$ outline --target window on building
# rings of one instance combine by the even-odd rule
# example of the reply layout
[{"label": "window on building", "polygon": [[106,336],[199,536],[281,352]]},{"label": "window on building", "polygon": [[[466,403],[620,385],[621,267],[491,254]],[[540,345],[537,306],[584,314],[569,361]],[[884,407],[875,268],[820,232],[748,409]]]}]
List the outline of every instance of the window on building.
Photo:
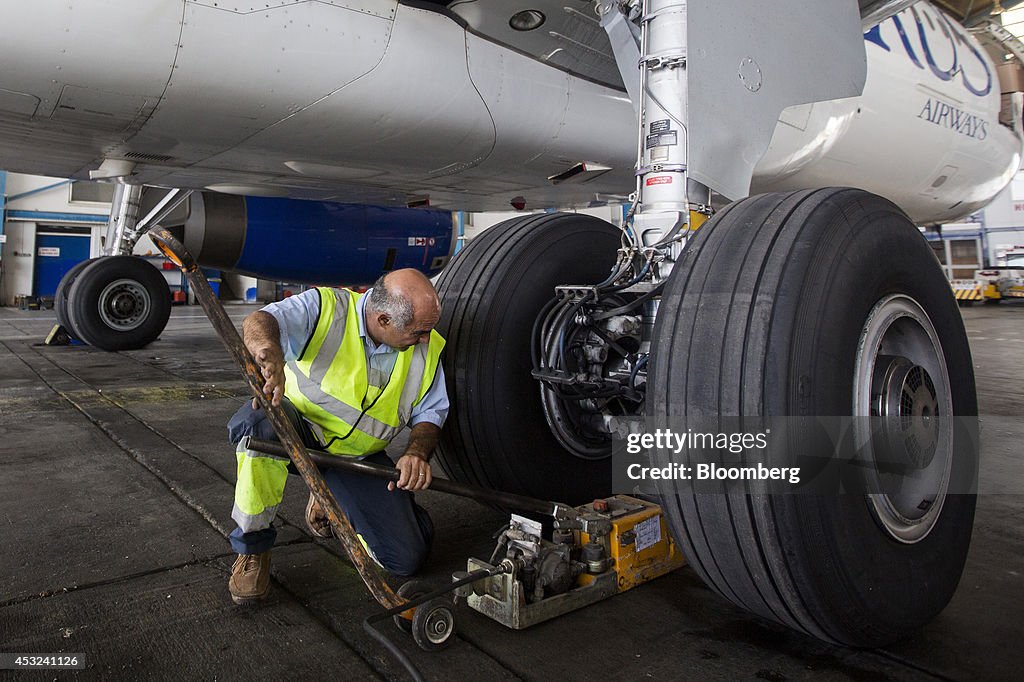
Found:
[{"label": "window on building", "polygon": [[69,202],[73,204],[112,204],[114,189],[114,184],[89,181],[78,181],[70,184],[70,195]]}]

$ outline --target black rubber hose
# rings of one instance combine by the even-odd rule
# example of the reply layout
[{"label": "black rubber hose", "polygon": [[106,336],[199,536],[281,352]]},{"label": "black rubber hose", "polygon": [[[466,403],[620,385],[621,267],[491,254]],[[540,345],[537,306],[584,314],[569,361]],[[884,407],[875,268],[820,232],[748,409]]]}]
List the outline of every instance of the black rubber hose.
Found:
[{"label": "black rubber hose", "polygon": [[369,619],[363,621],[363,628],[370,636],[387,649],[398,662],[403,666],[410,676],[416,682],[425,682],[423,676],[404,652],[403,652],[381,632],[371,625]]},{"label": "black rubber hose", "polygon": [[598,321],[606,319],[628,312],[646,302],[656,296],[661,294],[664,288],[664,283],[661,283],[652,290],[641,295],[629,303],[616,308],[599,313],[593,314],[593,320]]},{"label": "black rubber hose", "polygon": [[640,368],[646,365],[649,360],[650,355],[646,355],[639,360],[632,369],[630,375],[630,389],[636,390],[635,384]]},{"label": "black rubber hose", "polygon": [[547,359],[544,350],[550,346],[550,338],[554,332],[554,328],[557,322],[564,313],[568,306],[571,306],[571,301],[566,299],[562,300],[556,299],[557,305],[552,306],[546,315],[540,331],[538,352],[540,353],[539,359],[541,368],[545,367]]},{"label": "black rubber hose", "polygon": [[650,270],[652,262],[649,258],[635,277],[625,283],[604,289],[602,292],[606,294],[621,291],[642,281],[643,279]]}]

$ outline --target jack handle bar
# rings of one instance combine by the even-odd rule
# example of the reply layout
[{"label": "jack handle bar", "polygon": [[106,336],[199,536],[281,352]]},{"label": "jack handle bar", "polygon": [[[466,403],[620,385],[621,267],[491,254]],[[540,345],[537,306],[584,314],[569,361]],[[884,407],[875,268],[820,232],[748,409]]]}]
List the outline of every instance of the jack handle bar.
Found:
[{"label": "jack handle bar", "polygon": [[[576,511],[572,507],[559,503],[547,501],[511,493],[496,491],[434,477],[428,489],[471,499],[483,503],[560,519],[576,518]],[[363,462],[351,457],[335,455],[321,450],[306,449],[305,453],[311,461],[322,467],[341,469],[391,481],[398,481],[401,472],[394,468],[380,466]],[[240,447],[261,453],[284,458],[288,456],[287,451],[282,444],[246,436],[239,443]]]}]

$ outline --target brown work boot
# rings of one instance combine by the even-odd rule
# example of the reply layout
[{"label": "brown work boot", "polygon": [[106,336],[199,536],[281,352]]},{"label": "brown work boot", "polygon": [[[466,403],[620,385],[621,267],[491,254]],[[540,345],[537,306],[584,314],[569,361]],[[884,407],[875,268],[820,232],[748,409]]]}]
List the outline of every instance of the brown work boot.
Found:
[{"label": "brown work boot", "polygon": [[322,538],[328,538],[335,537],[326,513],[316,501],[314,496],[311,492],[310,494],[306,509],[305,518],[309,531],[315,536]]},{"label": "brown work boot", "polygon": [[228,586],[234,603],[244,605],[257,602],[265,598],[270,588],[270,551],[259,554],[240,554],[235,560]]}]

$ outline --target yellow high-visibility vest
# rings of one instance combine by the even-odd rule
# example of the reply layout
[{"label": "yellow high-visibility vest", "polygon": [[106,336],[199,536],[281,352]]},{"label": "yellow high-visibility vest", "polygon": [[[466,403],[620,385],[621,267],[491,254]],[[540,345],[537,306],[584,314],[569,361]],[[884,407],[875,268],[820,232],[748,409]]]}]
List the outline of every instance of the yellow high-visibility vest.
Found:
[{"label": "yellow high-visibility vest", "polygon": [[418,344],[398,353],[390,377],[382,388],[372,387],[368,380],[367,360],[359,330],[357,307],[361,295],[351,291],[323,287],[317,289],[320,297],[320,314],[314,331],[301,357],[287,364],[285,394],[305,418],[322,428],[329,452],[341,455],[361,456],[384,449],[407,423],[414,407],[423,399],[433,383],[445,341],[437,331],[432,331],[428,344]]}]

